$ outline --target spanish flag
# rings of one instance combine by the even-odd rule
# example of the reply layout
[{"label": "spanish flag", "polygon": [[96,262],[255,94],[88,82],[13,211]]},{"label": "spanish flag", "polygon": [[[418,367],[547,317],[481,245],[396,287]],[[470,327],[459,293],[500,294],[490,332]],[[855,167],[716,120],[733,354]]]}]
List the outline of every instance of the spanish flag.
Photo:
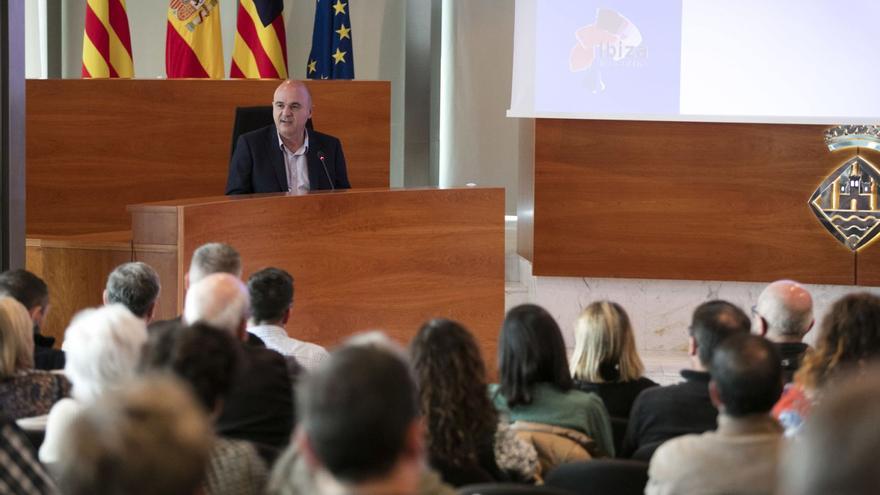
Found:
[{"label": "spanish flag", "polygon": [[133,78],[133,62],[130,35],[125,0],[88,0],[87,2],[83,43],[82,78]]},{"label": "spanish flag", "polygon": [[283,7],[283,0],[239,0],[237,18],[237,30],[234,40],[234,48],[230,74],[230,78],[275,79],[286,79],[288,73],[285,28],[282,15]]},{"label": "spanish flag", "polygon": [[170,0],[168,12],[166,43],[166,73],[168,78],[206,78],[223,79],[224,73],[219,0]]}]

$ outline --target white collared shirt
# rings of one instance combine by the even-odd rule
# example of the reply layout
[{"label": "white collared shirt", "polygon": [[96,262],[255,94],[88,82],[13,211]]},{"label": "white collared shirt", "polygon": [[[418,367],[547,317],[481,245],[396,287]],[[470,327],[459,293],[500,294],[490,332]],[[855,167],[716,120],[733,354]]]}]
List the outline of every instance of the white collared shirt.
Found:
[{"label": "white collared shirt", "polygon": [[308,132],[306,130],[303,145],[298,149],[292,152],[285,146],[279,133],[278,137],[279,145],[284,157],[286,175],[288,187],[288,192],[310,192],[310,183],[308,173],[308,167],[306,153],[308,152],[309,144]]},{"label": "white collared shirt", "polygon": [[255,335],[261,339],[268,348],[286,356],[291,356],[295,357],[297,361],[305,370],[310,371],[317,367],[319,364],[329,356],[328,352],[322,347],[316,344],[302,341],[289,337],[285,329],[282,327],[274,325],[258,325],[248,327],[247,331]]}]

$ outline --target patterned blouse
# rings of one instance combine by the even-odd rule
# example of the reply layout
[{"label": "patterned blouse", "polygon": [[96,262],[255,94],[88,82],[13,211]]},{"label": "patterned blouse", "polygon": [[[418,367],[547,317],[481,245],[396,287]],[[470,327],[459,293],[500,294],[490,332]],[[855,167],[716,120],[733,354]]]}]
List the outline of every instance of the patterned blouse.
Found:
[{"label": "patterned blouse", "polygon": [[25,370],[16,372],[13,376],[0,379],[0,414],[7,419],[12,420],[47,414],[55,402],[69,395],[71,386],[67,378],[60,374],[39,370]]}]

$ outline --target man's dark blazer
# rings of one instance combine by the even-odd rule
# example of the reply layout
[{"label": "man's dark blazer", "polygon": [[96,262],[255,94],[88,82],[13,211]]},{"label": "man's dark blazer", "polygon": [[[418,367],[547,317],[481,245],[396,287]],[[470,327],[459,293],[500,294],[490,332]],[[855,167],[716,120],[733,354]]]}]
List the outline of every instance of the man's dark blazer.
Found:
[{"label": "man's dark blazer", "polygon": [[293,389],[286,361],[282,355],[271,350],[242,343],[242,362],[231,389],[225,399],[222,412],[216,423],[216,430],[222,436],[245,440],[261,445],[282,448],[289,443],[295,420]]},{"label": "man's dark blazer", "polygon": [[[230,162],[225,195],[272,192],[288,192],[288,187],[283,153],[280,148],[276,128],[273,124],[244,134],[238,138],[235,150]],[[308,174],[311,190],[342,189],[350,189],[345,160],[340,141],[334,137],[311,130],[308,131],[309,145],[307,153]],[[326,171],[319,157],[323,152]],[[327,175],[333,182],[332,187]]]}]

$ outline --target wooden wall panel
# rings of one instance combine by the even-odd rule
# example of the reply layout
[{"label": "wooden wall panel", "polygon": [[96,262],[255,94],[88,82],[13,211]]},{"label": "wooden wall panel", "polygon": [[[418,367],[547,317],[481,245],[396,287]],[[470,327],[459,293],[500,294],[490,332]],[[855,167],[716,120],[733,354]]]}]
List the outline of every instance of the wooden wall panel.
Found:
[{"label": "wooden wall panel", "polygon": [[[244,264],[244,278],[263,267],[279,266],[295,276],[295,304],[288,332],[297,337],[331,347],[353,332],[370,329],[383,329],[402,342],[407,342],[426,319],[443,316],[459,320],[473,331],[490,364],[494,362],[495,343],[504,313],[504,193],[502,189],[415,190],[367,190],[312,194],[304,196],[270,195],[248,198],[206,198],[177,202],[182,222],[176,244],[179,255],[177,284],[183,284],[183,267],[188,267],[193,250],[206,242],[227,242],[240,251]],[[134,216],[163,215],[170,202],[132,206]],[[135,253],[141,248],[136,240],[169,239],[155,232],[145,237],[134,231]],[[163,278],[163,293],[171,293],[174,278]]]},{"label": "wooden wall panel", "polygon": [[855,283],[853,255],[824,230],[807,205],[809,197],[822,180],[844,160],[826,150],[822,126],[560,120],[537,121],[534,199],[534,248],[533,273],[538,275],[749,281],[766,281],[787,277],[811,283],[848,284]]},{"label": "wooden wall panel", "polygon": [[50,293],[50,310],[41,331],[44,335],[56,337],[56,346],[61,346],[64,332],[74,314],[83,309],[103,305],[102,296],[108,275],[118,265],[132,260],[132,251],[129,231],[124,231],[94,235],[59,237],[29,238],[27,242],[26,255],[26,268],[44,280],[48,286]]},{"label": "wooden wall panel", "polygon": [[[222,194],[225,186],[235,106],[268,105],[278,81],[192,80],[27,80],[27,230],[29,235],[72,234],[131,229],[126,204]],[[390,141],[390,83],[378,81],[308,81],[315,105],[313,117],[316,128],[341,138],[349,168],[349,176],[353,187],[387,187],[389,183]]]},{"label": "wooden wall panel", "polygon": [[[867,286],[880,286],[880,237],[873,239],[868,245],[861,248],[856,255],[857,284]],[[880,168],[880,152],[868,149],[859,149],[858,153],[878,168]],[[837,152],[839,164],[844,162],[856,153],[853,149]]]}]

